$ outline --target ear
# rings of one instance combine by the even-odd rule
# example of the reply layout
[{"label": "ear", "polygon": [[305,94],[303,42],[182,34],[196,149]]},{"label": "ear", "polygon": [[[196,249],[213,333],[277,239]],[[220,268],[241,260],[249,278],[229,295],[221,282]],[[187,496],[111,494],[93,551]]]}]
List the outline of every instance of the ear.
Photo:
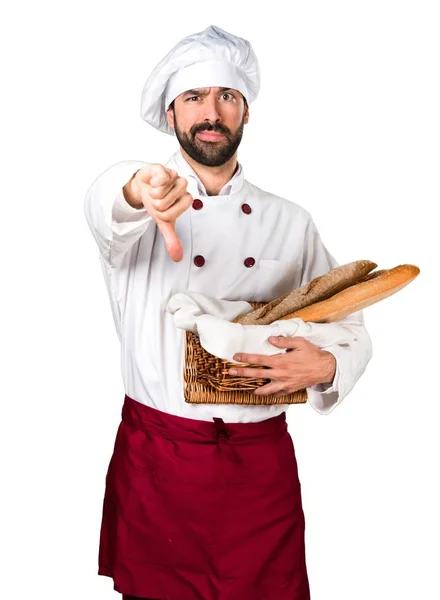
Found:
[{"label": "ear", "polygon": [[166,115],[167,121],[169,126],[174,129],[174,112],[172,106],[170,106],[167,110]]},{"label": "ear", "polygon": [[244,108],[244,124],[247,124],[249,120],[249,108],[247,103],[245,103]]}]

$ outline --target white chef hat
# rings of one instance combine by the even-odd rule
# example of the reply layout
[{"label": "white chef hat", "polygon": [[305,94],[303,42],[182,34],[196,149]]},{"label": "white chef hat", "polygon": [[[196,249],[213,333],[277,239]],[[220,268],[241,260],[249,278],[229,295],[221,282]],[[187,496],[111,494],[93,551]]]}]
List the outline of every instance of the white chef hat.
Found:
[{"label": "white chef hat", "polygon": [[182,39],[159,63],[152,72],[144,86],[141,97],[141,115],[143,119],[160,131],[173,135],[175,130],[169,126],[166,119],[166,110],[174,99],[186,90],[205,87],[225,87],[237,90],[243,94],[249,104],[257,97],[260,86],[260,71],[256,56],[249,42],[225,31],[216,26],[209,26],[205,30]]}]

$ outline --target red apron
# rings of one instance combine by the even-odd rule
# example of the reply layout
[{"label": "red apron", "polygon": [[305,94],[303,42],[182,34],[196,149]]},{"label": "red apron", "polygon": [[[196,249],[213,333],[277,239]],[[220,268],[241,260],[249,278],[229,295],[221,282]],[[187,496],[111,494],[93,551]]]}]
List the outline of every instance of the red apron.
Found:
[{"label": "red apron", "polygon": [[125,396],[121,420],[107,474],[100,538],[98,574],[113,578],[115,590],[124,595],[165,600],[309,600],[310,596],[305,557],[305,525],[295,452],[284,413],[259,423],[226,423],[218,417],[211,422],[184,418],[154,409]]}]

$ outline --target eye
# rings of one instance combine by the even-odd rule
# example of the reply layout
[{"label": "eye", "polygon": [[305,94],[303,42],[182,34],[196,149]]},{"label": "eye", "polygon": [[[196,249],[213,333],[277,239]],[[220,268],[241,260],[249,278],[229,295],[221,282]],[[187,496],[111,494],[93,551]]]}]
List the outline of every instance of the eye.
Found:
[{"label": "eye", "polygon": [[184,101],[187,102],[191,100],[196,99],[199,97],[197,96],[193,96],[188,98]]},{"label": "eye", "polygon": [[228,99],[228,98],[233,101],[234,97],[231,93],[227,92],[223,94],[222,93],[222,98],[225,99],[225,98]]}]

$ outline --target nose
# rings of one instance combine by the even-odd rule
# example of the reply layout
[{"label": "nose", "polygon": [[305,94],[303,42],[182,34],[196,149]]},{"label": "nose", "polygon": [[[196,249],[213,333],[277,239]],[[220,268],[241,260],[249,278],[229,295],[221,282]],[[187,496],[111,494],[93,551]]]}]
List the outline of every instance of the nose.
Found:
[{"label": "nose", "polygon": [[213,123],[221,120],[221,116],[219,112],[219,109],[216,94],[211,93],[205,97],[203,104],[203,114],[202,116],[204,121],[208,121]]}]

